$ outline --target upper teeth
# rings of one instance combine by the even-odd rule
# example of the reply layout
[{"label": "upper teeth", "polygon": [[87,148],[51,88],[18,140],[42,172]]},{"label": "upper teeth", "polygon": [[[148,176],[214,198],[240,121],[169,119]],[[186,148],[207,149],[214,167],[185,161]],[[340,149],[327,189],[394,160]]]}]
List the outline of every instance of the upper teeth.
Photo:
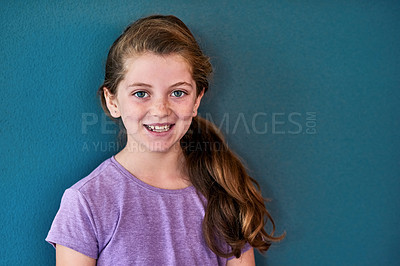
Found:
[{"label": "upper teeth", "polygon": [[168,131],[170,129],[170,125],[156,126],[158,125],[152,126],[154,125],[147,125],[148,128],[153,131],[159,132]]}]

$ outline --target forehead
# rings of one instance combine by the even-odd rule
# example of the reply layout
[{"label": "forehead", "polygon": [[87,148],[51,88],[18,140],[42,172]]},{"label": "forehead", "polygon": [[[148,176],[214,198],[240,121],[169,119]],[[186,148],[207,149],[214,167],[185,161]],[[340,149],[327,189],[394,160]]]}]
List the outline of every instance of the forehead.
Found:
[{"label": "forehead", "polygon": [[155,81],[158,79],[167,82],[179,81],[192,82],[193,80],[191,68],[187,61],[181,55],[177,54],[159,55],[152,53],[145,53],[141,55],[128,58],[125,62],[125,76],[124,80],[139,82],[137,81],[146,82]]}]

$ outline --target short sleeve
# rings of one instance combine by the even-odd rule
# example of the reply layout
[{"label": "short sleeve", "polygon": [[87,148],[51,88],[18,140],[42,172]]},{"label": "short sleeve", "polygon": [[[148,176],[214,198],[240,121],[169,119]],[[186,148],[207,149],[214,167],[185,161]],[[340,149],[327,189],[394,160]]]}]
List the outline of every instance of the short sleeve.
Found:
[{"label": "short sleeve", "polygon": [[78,190],[72,189],[67,189],[62,198],[60,207],[53,222],[50,230],[46,239],[46,241],[53,245],[58,244],[72,249],[92,258],[97,259],[98,255],[98,243],[96,233],[95,223],[89,206],[83,195]]}]

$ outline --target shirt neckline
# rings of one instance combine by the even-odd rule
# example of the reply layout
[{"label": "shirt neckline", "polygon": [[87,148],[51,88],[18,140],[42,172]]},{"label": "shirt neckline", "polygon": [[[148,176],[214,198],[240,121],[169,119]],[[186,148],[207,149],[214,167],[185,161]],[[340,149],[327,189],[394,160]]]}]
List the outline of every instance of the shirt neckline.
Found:
[{"label": "shirt neckline", "polygon": [[195,190],[194,186],[192,185],[189,186],[185,188],[179,189],[166,189],[155,187],[144,182],[136,177],[131,173],[124,167],[115,159],[115,156],[113,156],[109,159],[120,172],[139,185],[144,188],[153,191],[153,192],[171,194],[178,194],[189,193]]}]

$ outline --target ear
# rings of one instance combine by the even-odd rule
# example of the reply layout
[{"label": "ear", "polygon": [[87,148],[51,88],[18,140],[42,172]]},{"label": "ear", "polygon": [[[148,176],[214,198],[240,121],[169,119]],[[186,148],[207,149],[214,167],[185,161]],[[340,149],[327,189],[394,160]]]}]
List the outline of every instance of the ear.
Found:
[{"label": "ear", "polygon": [[119,118],[121,115],[118,107],[118,103],[116,98],[105,86],[103,89],[104,97],[106,101],[106,104],[111,116],[115,118]]},{"label": "ear", "polygon": [[201,100],[204,95],[204,90],[205,92],[204,87],[201,92],[197,97],[195,101],[195,104],[193,108],[193,112],[192,117],[196,117],[197,115],[197,111],[200,105]]}]

